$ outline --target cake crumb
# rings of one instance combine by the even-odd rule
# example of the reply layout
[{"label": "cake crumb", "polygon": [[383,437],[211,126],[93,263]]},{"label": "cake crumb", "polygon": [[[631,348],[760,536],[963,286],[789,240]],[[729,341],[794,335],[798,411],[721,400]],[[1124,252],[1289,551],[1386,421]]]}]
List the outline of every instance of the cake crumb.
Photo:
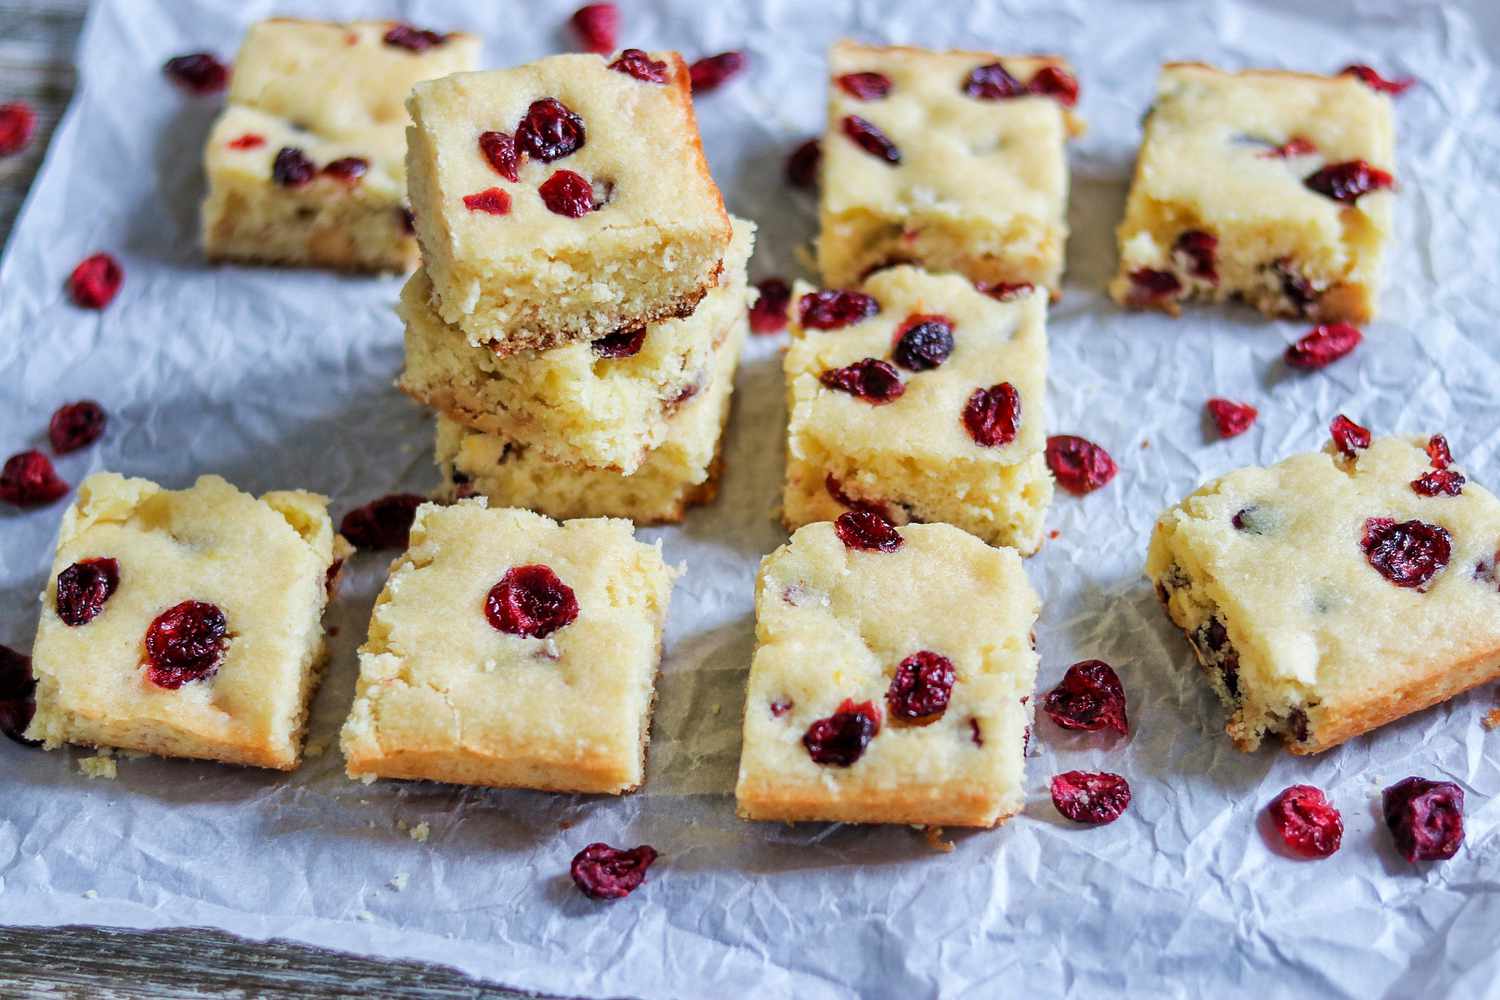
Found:
[{"label": "cake crumb", "polygon": [[327,635],[331,637],[338,637],[340,630],[340,626],[334,625],[326,628]]},{"label": "cake crumb", "polygon": [[954,844],[950,841],[943,839],[943,828],[939,826],[927,826],[922,828],[923,835],[927,845],[932,850],[939,853],[950,853],[954,851]]},{"label": "cake crumb", "polygon": [[1142,450],[1149,448],[1150,443],[1148,439],[1142,439],[1140,446]]},{"label": "cake crumb", "polygon": [[399,830],[404,832],[410,829],[410,825],[403,819],[398,819],[396,824],[398,829]]},{"label": "cake crumb", "polygon": [[428,841],[430,834],[430,826],[425,820],[410,828],[409,835],[413,840],[423,844]]},{"label": "cake crumb", "polygon": [[716,716],[720,715],[722,710],[722,705],[717,703],[712,706],[712,714]]},{"label": "cake crumb", "polygon": [[409,873],[403,872],[398,872],[390,879],[388,883],[391,888],[397,892],[401,892],[405,890],[409,882],[410,877]]},{"label": "cake crumb", "polygon": [[117,765],[110,751],[102,749],[94,756],[80,758],[78,764],[80,772],[91,779],[98,778],[113,780],[117,777]]},{"label": "cake crumb", "polygon": [[365,774],[360,776],[359,780],[364,784],[367,785],[373,784],[376,779],[376,775],[372,774]]},{"label": "cake crumb", "polygon": [[574,821],[567,819],[559,821],[559,829],[562,831],[566,831],[570,829],[574,826]]},{"label": "cake crumb", "polygon": [[1500,708],[1495,708],[1485,715],[1482,721],[1482,724],[1486,730],[1492,730],[1500,728]]},{"label": "cake crumb", "polygon": [[304,756],[307,758],[317,758],[322,756],[326,752],[328,745],[326,740],[309,740],[304,749]]},{"label": "cake crumb", "polygon": [[1055,540],[1061,537],[1061,531],[1057,529],[1053,529],[1049,531],[1049,539]]},{"label": "cake crumb", "polygon": [[86,891],[82,894],[85,899],[97,899],[99,895],[97,890],[91,889]]}]

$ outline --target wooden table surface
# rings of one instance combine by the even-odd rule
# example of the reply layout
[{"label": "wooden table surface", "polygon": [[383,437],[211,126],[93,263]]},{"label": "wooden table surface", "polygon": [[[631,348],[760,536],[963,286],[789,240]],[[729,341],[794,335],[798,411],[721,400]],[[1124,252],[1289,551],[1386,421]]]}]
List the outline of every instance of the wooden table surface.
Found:
[{"label": "wooden table surface", "polygon": [[[517,998],[528,995],[475,981],[450,968],[370,959],[277,941],[250,942],[214,930],[193,928],[143,933],[90,927],[40,928],[0,928],[0,997],[278,997]],[[89,0],[0,0],[0,103],[21,99],[31,104],[38,116],[37,136],[21,155],[0,158],[0,242],[5,241],[73,88],[72,56]]]}]

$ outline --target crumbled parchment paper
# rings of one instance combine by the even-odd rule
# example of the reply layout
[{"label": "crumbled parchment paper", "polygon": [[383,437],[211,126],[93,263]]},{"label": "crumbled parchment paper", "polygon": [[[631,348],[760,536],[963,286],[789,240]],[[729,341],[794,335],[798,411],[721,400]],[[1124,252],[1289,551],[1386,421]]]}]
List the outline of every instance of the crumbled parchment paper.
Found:
[{"label": "crumbled parchment paper", "polygon": [[[944,831],[956,849],[942,855],[913,829],[742,823],[732,813],[743,686],[753,644],[752,585],[758,559],[785,539],[775,522],[783,416],[777,338],[756,339],[740,371],[722,497],[678,528],[644,532],[690,569],[674,593],[646,790],[624,800],[345,780],[337,751],[312,758],[294,775],[159,759],[128,759],[110,783],[80,775],[81,749],[43,754],[0,741],[5,806],[0,811],[1,921],[24,924],[205,925],[374,954],[443,962],[523,988],[588,995],[933,996],[1224,995],[1275,982],[1333,997],[1489,992],[1498,978],[1500,743],[1480,725],[1495,693],[1479,691],[1311,760],[1231,750],[1219,711],[1139,573],[1154,515],[1212,474],[1319,446],[1329,417],[1342,409],[1381,432],[1445,432],[1475,480],[1500,488],[1500,225],[1500,107],[1494,98],[1500,17],[1488,2],[973,0],[964,3],[622,0],[622,45],[681,48],[690,57],[743,47],[750,72],[697,102],[707,150],[731,210],[761,224],[753,277],[799,273],[797,249],[815,234],[814,200],[782,183],[783,156],[822,124],[825,46],[839,36],[1013,52],[1062,51],[1079,67],[1089,134],[1074,146],[1068,287],[1051,315],[1050,428],[1100,440],[1122,466],[1112,486],[1081,501],[1060,493],[1048,521],[1058,534],[1026,567],[1046,603],[1039,631],[1044,690],[1076,659],[1102,657],[1120,669],[1135,731],[1122,747],[1038,723],[1024,815],[997,832]],[[568,48],[571,0],[503,4],[334,0],[104,0],[92,12],[79,54],[80,86],[0,266],[0,419],[5,453],[41,443],[51,409],[81,396],[101,399],[112,417],[104,443],[59,461],[70,482],[105,468],[181,486],[210,471],[253,491],[302,486],[332,495],[336,514],[390,490],[430,488],[432,419],[390,387],[402,359],[394,279],[205,266],[195,244],[202,141],[221,102],[181,95],[158,72],[167,56],[206,48],[231,57],[246,24],[265,15],[391,16],[485,35],[487,65],[510,65]],[[1291,376],[1275,359],[1304,328],[1246,312],[1193,307],[1179,320],[1117,312],[1103,296],[1138,130],[1161,60],[1332,70],[1357,61],[1423,81],[1400,101],[1399,226],[1379,321],[1356,356],[1314,376]],[[1379,788],[1410,773],[1455,779],[1468,791],[1468,843],[1452,862],[1414,867],[1397,857],[1375,813]],[[29,649],[61,506],[0,514],[0,641]],[[338,630],[311,737],[330,748],[351,698],[358,646],[387,557],[359,556],[329,620]],[[1344,849],[1328,862],[1297,863],[1267,846],[1262,807],[1291,782],[1319,784],[1345,814]],[[656,845],[663,858],[629,900],[601,905],[578,894],[566,878],[570,856],[590,841]],[[1070,768],[1118,770],[1134,784],[1132,808],[1109,828],[1075,828],[1050,807],[1048,776]],[[71,266],[96,248],[117,253],[128,273],[122,294],[103,314],[72,308],[62,290]],[[1255,402],[1262,417],[1243,438],[1216,442],[1201,409],[1211,394]],[[391,892],[392,871],[410,874],[406,892]]]}]

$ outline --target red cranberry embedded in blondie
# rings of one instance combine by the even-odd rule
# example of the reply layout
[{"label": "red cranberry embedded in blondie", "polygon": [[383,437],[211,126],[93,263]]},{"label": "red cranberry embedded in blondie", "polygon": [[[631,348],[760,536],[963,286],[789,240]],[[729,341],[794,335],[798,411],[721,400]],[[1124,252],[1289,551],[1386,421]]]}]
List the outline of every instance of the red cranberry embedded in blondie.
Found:
[{"label": "red cranberry embedded in blondie", "polygon": [[946,316],[923,314],[917,314],[909,317],[896,332],[893,358],[897,365],[910,371],[919,372],[935,369],[946,361],[954,349],[953,321]]},{"label": "red cranberry embedded in blondie", "polygon": [[144,641],[147,657],[147,680],[160,687],[174,691],[189,682],[209,679],[217,671],[229,642],[227,621],[222,611],[212,603],[189,600],[180,603],[157,616],[147,630]]},{"label": "red cranberry embedded in blondie", "polygon": [[902,161],[901,149],[875,124],[857,115],[846,115],[843,120],[841,126],[843,133],[865,152],[892,165],[899,165]]},{"label": "red cranberry embedded in blondie", "polygon": [[1330,424],[1330,432],[1333,442],[1342,454],[1349,458],[1355,458],[1360,450],[1368,449],[1373,438],[1369,429],[1359,425],[1343,414],[1338,414]]},{"label": "red cranberry embedded in blondie", "polygon": [[1005,382],[990,387],[976,389],[969,397],[962,413],[962,421],[971,438],[982,447],[1005,446],[1015,439],[1021,422],[1021,400],[1018,392],[1011,383]]},{"label": "red cranberry embedded in blondie", "polygon": [[86,624],[99,615],[119,584],[119,565],[116,559],[104,557],[81,560],[70,565],[60,572],[56,580],[55,601],[58,616],[68,627],[78,627]]},{"label": "red cranberry embedded in blondie", "polygon": [[886,695],[887,704],[892,718],[909,722],[926,723],[940,718],[948,706],[956,679],[954,664],[946,657],[924,649],[905,658],[897,667]]},{"label": "red cranberry embedded in blondie", "polygon": [[499,631],[524,637],[543,638],[572,623],[579,615],[579,606],[574,591],[547,566],[534,564],[510,568],[490,591],[486,599],[485,613],[491,625]]},{"label": "red cranberry embedded in blondie", "polygon": [[1371,567],[1396,586],[1423,591],[1433,577],[1449,563],[1452,548],[1451,537],[1446,528],[1416,520],[1397,523],[1394,519],[1373,517],[1366,520],[1360,544]]},{"label": "red cranberry embedded in blondie", "polygon": [[651,59],[648,53],[641,49],[625,49],[609,66],[609,69],[627,74],[642,82],[665,84],[667,80],[667,63]]},{"label": "red cranberry embedded in blondie", "polygon": [[872,739],[878,734],[881,722],[879,709],[871,702],[855,703],[850,699],[845,699],[833,715],[817,720],[810,725],[804,734],[802,741],[814,763],[843,767],[852,766],[863,754]]},{"label": "red cranberry embedded in blondie", "polygon": [[571,154],[584,146],[586,141],[586,130],[582,119],[559,100],[549,97],[533,102],[515,130],[514,140],[521,151],[543,162],[549,163]]},{"label": "red cranberry embedded in blondie", "polygon": [[830,330],[852,325],[879,313],[879,304],[873,297],[861,292],[836,289],[826,289],[804,294],[798,301],[799,322],[803,326],[811,329]]},{"label": "red cranberry embedded in blondie", "polygon": [[864,101],[880,100],[888,96],[892,88],[892,83],[889,77],[879,72],[858,72],[843,74],[835,79],[835,84],[848,95],[856,99]]},{"label": "red cranberry embedded in blondie", "polygon": [[749,321],[752,332],[759,334],[771,334],[785,329],[787,322],[787,309],[791,295],[791,288],[785,280],[778,278],[766,278],[755,285],[759,294],[755,303],[749,310]]},{"label": "red cranberry embedded in blondie", "polygon": [[904,539],[891,521],[874,511],[866,509],[855,509],[840,515],[835,521],[835,533],[842,543],[851,550],[875,551],[889,553],[899,550],[904,543]]},{"label": "red cranberry embedded in blondie", "polygon": [[568,170],[558,170],[539,186],[538,192],[544,204],[552,213],[575,219],[580,218],[596,208],[593,186],[588,180],[578,173]]}]

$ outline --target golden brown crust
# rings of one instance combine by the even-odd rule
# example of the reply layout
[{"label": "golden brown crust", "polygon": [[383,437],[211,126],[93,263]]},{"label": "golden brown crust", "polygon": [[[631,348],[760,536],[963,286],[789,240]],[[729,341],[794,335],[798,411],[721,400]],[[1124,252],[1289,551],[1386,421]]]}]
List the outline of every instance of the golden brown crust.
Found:
[{"label": "golden brown crust", "polygon": [[404,274],[414,269],[420,260],[415,240],[410,240],[399,259],[390,257],[380,261],[361,260],[349,253],[317,252],[310,245],[306,254],[286,254],[276,255],[252,252],[240,252],[219,246],[204,248],[204,257],[209,263],[248,266],[281,267],[305,267],[331,270],[349,274]]},{"label": "golden brown crust", "polygon": [[1174,69],[1194,69],[1229,77],[1258,77],[1329,83],[1341,83],[1347,80],[1358,84],[1357,80],[1342,74],[1329,75],[1310,72],[1281,69],[1255,68],[1236,70],[1227,70],[1199,61],[1171,61],[1163,64],[1162,68],[1163,72]]},{"label": "golden brown crust", "polygon": [[556,792],[621,794],[636,790],[640,782],[629,783],[622,776],[622,761],[602,755],[567,760],[545,759],[526,760],[515,758],[500,759],[462,747],[427,750],[407,748],[376,754],[346,757],[346,775],[352,779],[370,777],[436,781],[446,783],[501,788],[524,788]]},{"label": "golden brown crust", "polygon": [[831,800],[823,786],[771,786],[759,784],[741,788],[737,794],[737,815],[744,819],[794,822],[803,821],[924,825],[992,828],[1005,822],[1020,811],[998,812],[995,799],[969,781],[954,781],[920,790],[921,794],[892,789],[854,799]]}]

